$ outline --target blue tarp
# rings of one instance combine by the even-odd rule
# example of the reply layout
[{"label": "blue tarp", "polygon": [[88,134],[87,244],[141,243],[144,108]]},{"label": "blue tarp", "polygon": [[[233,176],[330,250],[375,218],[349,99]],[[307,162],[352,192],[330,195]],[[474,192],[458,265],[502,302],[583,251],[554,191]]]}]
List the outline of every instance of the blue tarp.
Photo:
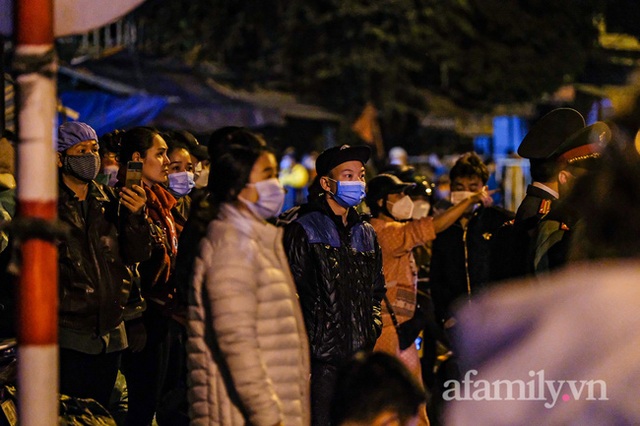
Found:
[{"label": "blue tarp", "polygon": [[13,19],[14,15],[13,10],[13,0],[0,0],[0,34],[7,37],[11,37],[13,33]]},{"label": "blue tarp", "polygon": [[[207,67],[194,67],[174,58],[162,58],[145,56],[128,50],[124,50],[113,55],[106,56],[99,59],[86,61],[76,67],[61,67],[61,77],[70,80],[72,88],[93,87],[93,92],[62,92],[64,105],[81,112],[80,120],[89,120],[82,117],[90,115],[98,126],[116,119],[128,119],[127,123],[111,123],[108,130],[145,124],[164,129],[184,129],[196,134],[204,135],[224,126],[236,126],[252,128],[286,125],[288,116],[337,123],[341,118],[318,107],[300,104],[291,96],[274,95],[270,97],[263,93],[258,96],[237,92],[216,83]],[[145,116],[144,124],[138,115],[132,116],[138,108],[148,108],[144,104],[157,99],[168,99],[169,103],[151,119]],[[116,102],[104,107],[100,104],[105,96],[112,100],[127,99],[132,103],[121,106]],[[117,97],[135,93],[147,96]],[[139,101],[144,105],[135,105]]]},{"label": "blue tarp", "polygon": [[99,136],[116,129],[124,129],[150,123],[156,118],[167,105],[167,99],[161,96],[142,95],[118,96],[99,91],[68,91],[60,94],[60,98],[63,105],[79,113],[78,120],[86,123],[93,127]]},{"label": "blue tarp", "polygon": [[126,50],[109,56],[82,63],[83,73],[89,72],[94,76],[121,84],[152,95],[172,99],[171,103],[150,124],[160,128],[184,129],[199,134],[209,133],[221,127],[229,125],[253,128],[271,125],[284,125],[284,117],[277,107],[265,107],[228,96],[211,87],[207,82],[208,76],[193,67],[173,58],[163,58],[144,56]]}]

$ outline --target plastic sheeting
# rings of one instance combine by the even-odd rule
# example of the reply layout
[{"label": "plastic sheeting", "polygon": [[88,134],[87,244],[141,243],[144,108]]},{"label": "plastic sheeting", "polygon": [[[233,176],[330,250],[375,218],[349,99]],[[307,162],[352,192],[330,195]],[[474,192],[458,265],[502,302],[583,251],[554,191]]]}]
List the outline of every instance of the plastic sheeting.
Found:
[{"label": "plastic sheeting", "polygon": [[60,98],[63,105],[79,113],[78,121],[85,122],[94,128],[99,136],[116,129],[125,129],[136,126],[149,124],[161,113],[168,103],[165,97],[145,95],[118,96],[98,91],[70,91],[61,93]]}]

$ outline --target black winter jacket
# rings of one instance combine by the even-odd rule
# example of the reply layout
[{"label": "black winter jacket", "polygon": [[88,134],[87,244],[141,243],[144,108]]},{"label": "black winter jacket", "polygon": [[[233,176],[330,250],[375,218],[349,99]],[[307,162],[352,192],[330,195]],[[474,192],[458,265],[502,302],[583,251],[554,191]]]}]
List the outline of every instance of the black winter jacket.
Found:
[{"label": "black winter jacket", "polygon": [[101,336],[114,329],[122,322],[125,307],[130,293],[132,276],[127,266],[149,258],[151,251],[151,233],[150,226],[144,214],[131,214],[126,207],[120,206],[119,201],[113,189],[91,181],[84,207],[75,195],[64,183],[60,182],[58,209],[59,221],[66,225],[69,235],[58,245],[59,265],[59,326]]},{"label": "black winter jacket", "polygon": [[492,206],[485,208],[478,208],[469,220],[465,231],[459,221],[438,235],[432,246],[432,252],[430,274],[430,284],[437,318],[441,321],[445,321],[452,315],[450,311],[452,303],[458,299],[470,297],[476,294],[490,281],[491,247],[491,242],[494,235],[505,222],[513,219],[514,214],[501,208]]},{"label": "black winter jacket", "polygon": [[363,221],[354,209],[349,210],[347,227],[343,225],[341,217],[334,215],[326,201],[322,198],[316,202],[304,205],[297,210],[297,218],[285,227],[284,244],[298,292],[310,343],[312,360],[337,365],[359,350],[372,350],[382,328],[381,313],[381,301],[386,291],[382,269],[382,256],[375,232],[370,224]]}]

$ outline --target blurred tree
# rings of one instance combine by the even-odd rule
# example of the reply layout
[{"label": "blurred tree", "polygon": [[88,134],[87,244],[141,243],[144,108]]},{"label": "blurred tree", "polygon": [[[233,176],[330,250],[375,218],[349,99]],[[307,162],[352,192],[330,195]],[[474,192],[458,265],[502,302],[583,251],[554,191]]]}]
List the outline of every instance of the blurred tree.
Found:
[{"label": "blurred tree", "polygon": [[499,104],[534,100],[568,82],[581,72],[590,52],[597,44],[597,33],[593,18],[600,10],[603,0],[375,0],[246,0],[191,0],[167,1],[151,0],[140,10],[140,20],[145,23],[145,46],[157,54],[182,54],[194,60],[213,60],[229,68],[246,88],[250,84],[296,92],[303,100],[317,103],[355,118],[367,101],[372,101],[382,113],[381,122],[385,138],[399,139],[416,120],[409,117],[424,114],[426,106],[423,88],[442,93],[464,108],[486,111]]},{"label": "blurred tree", "polygon": [[568,83],[581,72],[592,49],[597,47],[597,30],[594,23],[594,16],[598,11],[599,1],[568,0],[557,2],[542,0],[460,0],[453,2],[435,2],[436,6],[424,14],[424,25],[430,28],[430,37],[425,40],[428,59],[440,67],[440,87],[434,89],[446,94],[461,106],[484,110],[496,105],[535,100],[545,93],[552,92],[564,83]]},{"label": "blurred tree", "polygon": [[604,0],[606,4],[605,7],[605,13],[608,32],[630,34],[640,38],[640,27],[638,24],[638,19],[640,16],[640,3],[636,0]]}]

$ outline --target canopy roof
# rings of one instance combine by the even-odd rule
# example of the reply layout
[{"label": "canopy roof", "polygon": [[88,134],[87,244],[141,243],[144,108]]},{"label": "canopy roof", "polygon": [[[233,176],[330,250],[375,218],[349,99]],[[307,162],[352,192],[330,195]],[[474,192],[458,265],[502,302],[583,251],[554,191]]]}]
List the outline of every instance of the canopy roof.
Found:
[{"label": "canopy roof", "polygon": [[[123,51],[111,56],[84,62],[78,66],[60,66],[60,74],[70,79],[106,93],[115,100],[135,96],[138,103],[152,103],[156,109],[159,105],[158,98],[164,99],[164,105],[153,114],[144,116],[149,120],[132,125],[153,125],[163,128],[178,128],[187,129],[195,133],[208,133],[220,127],[231,125],[253,128],[267,126],[283,126],[288,118],[296,118],[325,121],[340,121],[341,117],[316,106],[298,103],[294,96],[278,92],[251,92],[234,90],[219,83],[209,74],[172,59],[142,57],[134,53]],[[80,96],[72,96],[63,90],[60,98],[67,102],[79,102]],[[64,104],[70,108],[86,110],[86,100],[92,97],[88,92],[82,104]],[[120,114],[128,114],[125,109]],[[111,123],[103,123],[108,127]]]}]

